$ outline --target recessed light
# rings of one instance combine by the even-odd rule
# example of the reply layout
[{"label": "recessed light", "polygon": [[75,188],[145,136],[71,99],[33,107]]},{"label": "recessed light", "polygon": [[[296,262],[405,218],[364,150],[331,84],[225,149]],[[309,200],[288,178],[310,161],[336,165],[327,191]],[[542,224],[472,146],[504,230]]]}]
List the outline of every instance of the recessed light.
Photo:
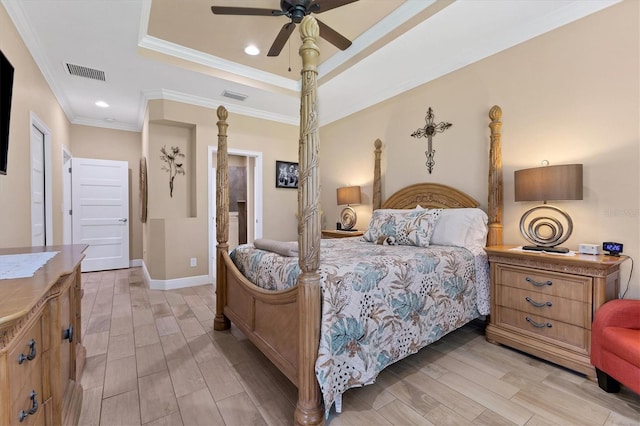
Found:
[{"label": "recessed light", "polygon": [[97,101],[96,100],[95,105],[102,108],[106,108],[109,107],[109,104],[104,101]]},{"label": "recessed light", "polygon": [[249,55],[254,56],[258,55],[260,52],[260,50],[254,45],[250,45],[245,48],[245,53]]},{"label": "recessed light", "polygon": [[110,122],[115,122],[116,120],[115,118],[111,117],[108,117],[104,118],[105,121]]}]

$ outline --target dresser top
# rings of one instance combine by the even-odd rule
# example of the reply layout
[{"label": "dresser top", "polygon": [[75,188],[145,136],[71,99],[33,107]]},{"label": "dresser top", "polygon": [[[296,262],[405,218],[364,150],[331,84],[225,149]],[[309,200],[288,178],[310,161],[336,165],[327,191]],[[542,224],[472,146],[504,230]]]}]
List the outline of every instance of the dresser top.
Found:
[{"label": "dresser top", "polygon": [[44,265],[36,271],[32,277],[27,278],[5,279],[0,280],[0,329],[5,328],[29,313],[46,295],[54,284],[62,277],[72,273],[84,257],[83,253],[88,245],[59,245],[57,246],[13,248],[0,249],[0,256],[44,252],[59,252]]}]

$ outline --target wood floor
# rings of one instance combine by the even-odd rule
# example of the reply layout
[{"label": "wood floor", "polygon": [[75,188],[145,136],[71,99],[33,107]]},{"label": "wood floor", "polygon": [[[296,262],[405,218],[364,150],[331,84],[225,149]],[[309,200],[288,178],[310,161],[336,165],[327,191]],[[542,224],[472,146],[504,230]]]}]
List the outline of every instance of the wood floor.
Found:
[{"label": "wood floor", "polygon": [[[168,291],[148,290],[143,283],[140,267],[125,270],[83,274],[83,341],[87,351],[87,360],[82,379],[84,399],[80,420],[80,425],[291,425],[296,395],[296,388],[238,331],[214,332],[212,326],[215,296],[211,285]],[[640,425],[640,397],[625,388],[618,394],[608,394],[581,376],[507,348],[486,343],[480,323],[473,323],[447,336],[416,354],[387,368],[374,385],[347,391],[344,396],[343,413],[330,415],[327,424],[336,425],[635,425]]]}]

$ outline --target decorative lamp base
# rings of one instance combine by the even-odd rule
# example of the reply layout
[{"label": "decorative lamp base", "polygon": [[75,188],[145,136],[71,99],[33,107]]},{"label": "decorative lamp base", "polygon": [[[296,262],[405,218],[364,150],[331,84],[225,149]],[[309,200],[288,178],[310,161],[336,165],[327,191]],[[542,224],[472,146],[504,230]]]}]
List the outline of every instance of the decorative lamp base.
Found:
[{"label": "decorative lamp base", "polygon": [[555,253],[568,253],[569,251],[570,250],[564,247],[553,247],[535,246],[529,245],[527,246],[523,246],[522,249],[526,251],[535,251]]},{"label": "decorative lamp base", "polygon": [[[530,209],[524,213],[520,221],[520,230],[523,238],[534,245],[522,247],[526,250],[545,251],[559,253],[566,253],[570,250],[558,246],[566,241],[572,233],[573,227],[573,223],[569,215],[564,211],[552,205],[544,204]],[[530,217],[534,213],[539,214],[545,210],[551,214],[547,215],[539,215],[536,217]]]},{"label": "decorative lamp base", "polygon": [[355,225],[357,221],[357,216],[355,211],[352,207],[348,206],[342,210],[340,217],[341,230],[351,230]]}]

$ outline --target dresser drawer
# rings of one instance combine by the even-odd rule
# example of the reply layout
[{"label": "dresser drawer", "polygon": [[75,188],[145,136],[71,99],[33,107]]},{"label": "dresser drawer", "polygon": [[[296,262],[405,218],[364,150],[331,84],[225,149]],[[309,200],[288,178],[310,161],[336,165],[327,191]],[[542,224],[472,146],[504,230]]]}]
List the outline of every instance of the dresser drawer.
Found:
[{"label": "dresser drawer", "polygon": [[[42,424],[45,418],[39,414],[43,411],[42,402],[42,358],[43,354],[42,325],[42,316],[17,338],[7,354],[9,384],[11,388],[9,397],[10,417],[11,424],[29,425]],[[27,415],[20,423],[19,416],[22,411],[26,413],[33,409],[34,413]]]},{"label": "dresser drawer", "polygon": [[[16,394],[12,395],[11,412],[11,425],[27,426],[38,425],[43,425],[45,417],[43,414],[44,408],[42,398],[42,388],[39,378],[37,383],[33,383],[33,387],[25,386]],[[19,420],[23,417],[22,421]]]},{"label": "dresser drawer", "polygon": [[528,334],[547,338],[554,343],[563,343],[572,347],[573,350],[582,353],[587,354],[588,350],[589,332],[587,329],[545,317],[504,307],[499,307],[496,314],[498,325],[508,325]]},{"label": "dresser drawer", "polygon": [[547,295],[551,295],[568,299],[576,300],[587,303],[591,303],[591,278],[589,277],[536,270],[511,266],[498,265],[495,279],[497,285],[503,285],[536,292]]},{"label": "dresser drawer", "polygon": [[523,312],[552,319],[574,325],[579,327],[590,328],[591,320],[590,310],[588,304],[578,300],[567,299],[547,294],[507,286],[497,285],[495,295],[498,305],[514,309]]}]

